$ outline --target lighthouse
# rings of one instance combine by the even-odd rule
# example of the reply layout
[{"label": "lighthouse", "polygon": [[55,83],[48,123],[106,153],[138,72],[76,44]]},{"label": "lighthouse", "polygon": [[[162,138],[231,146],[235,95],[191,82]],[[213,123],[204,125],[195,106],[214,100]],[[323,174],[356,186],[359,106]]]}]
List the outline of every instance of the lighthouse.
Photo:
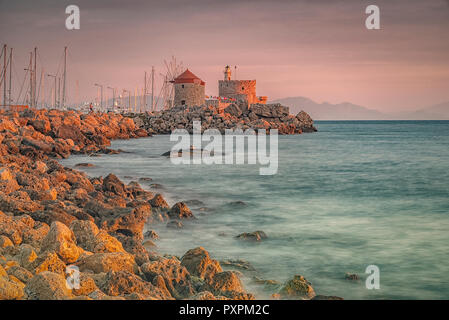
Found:
[{"label": "lighthouse", "polygon": [[224,73],[224,80],[226,81],[230,81],[231,79],[231,69],[229,65],[228,64],[225,68]]}]

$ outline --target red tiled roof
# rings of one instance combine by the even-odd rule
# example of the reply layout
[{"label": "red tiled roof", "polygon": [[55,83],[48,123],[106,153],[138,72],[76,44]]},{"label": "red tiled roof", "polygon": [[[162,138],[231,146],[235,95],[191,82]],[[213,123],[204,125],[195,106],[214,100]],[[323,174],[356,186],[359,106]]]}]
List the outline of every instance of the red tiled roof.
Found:
[{"label": "red tiled roof", "polygon": [[198,83],[202,85],[205,85],[205,82],[203,81],[189,70],[187,68],[185,72],[184,72],[176,78],[174,79],[173,83]]}]

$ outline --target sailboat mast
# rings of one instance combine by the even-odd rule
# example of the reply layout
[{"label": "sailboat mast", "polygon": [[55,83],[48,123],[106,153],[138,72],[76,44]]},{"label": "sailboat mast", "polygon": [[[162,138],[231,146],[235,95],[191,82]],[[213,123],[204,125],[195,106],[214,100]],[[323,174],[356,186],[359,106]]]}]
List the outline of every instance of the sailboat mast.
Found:
[{"label": "sailboat mast", "polygon": [[155,105],[154,104],[154,77],[155,71],[154,66],[152,66],[151,85],[151,111],[154,112]]},{"label": "sailboat mast", "polygon": [[37,72],[37,47],[35,47],[34,50],[34,66],[33,79],[33,83],[32,102],[32,107],[35,107],[36,105],[36,94],[37,82],[36,78]]},{"label": "sailboat mast", "polygon": [[5,44],[3,48],[4,63],[3,70],[3,87],[4,91],[3,100],[3,105],[6,106],[6,72],[7,68],[6,64],[7,62],[6,58],[7,52],[7,45]]},{"label": "sailboat mast", "polygon": [[66,95],[66,75],[67,53],[67,47],[68,46],[64,47],[64,68],[63,81],[63,85],[62,102],[62,107],[66,106],[65,105]]},{"label": "sailboat mast", "polygon": [[143,110],[145,113],[146,107],[146,102],[147,86],[147,73],[145,70],[144,80],[144,84],[143,101]]},{"label": "sailboat mast", "polygon": [[10,66],[9,75],[9,99],[8,97],[9,105],[13,104],[12,103],[11,97],[12,85],[12,64],[13,52],[13,48],[10,48],[10,55],[9,62]]},{"label": "sailboat mast", "polygon": [[29,102],[30,108],[32,105],[32,101],[33,83],[33,64],[32,60],[33,58],[33,54],[34,53],[30,52],[29,73],[30,71],[30,87],[29,98]]}]

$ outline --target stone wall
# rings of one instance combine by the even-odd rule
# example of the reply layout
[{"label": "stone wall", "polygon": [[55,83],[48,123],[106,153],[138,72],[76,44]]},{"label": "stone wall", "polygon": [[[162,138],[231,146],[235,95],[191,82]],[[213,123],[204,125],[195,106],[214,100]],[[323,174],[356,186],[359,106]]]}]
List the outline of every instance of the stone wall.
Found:
[{"label": "stone wall", "polygon": [[233,103],[231,102],[227,102],[216,99],[207,99],[205,103],[206,106],[211,106],[215,108],[221,112],[223,110],[231,104]]},{"label": "stone wall", "polygon": [[219,96],[223,97],[232,98],[243,101],[247,100],[248,104],[257,103],[258,101],[256,95],[256,80],[219,80]]},{"label": "stone wall", "polygon": [[186,105],[191,106],[197,106],[205,104],[205,86],[198,83],[174,83],[175,89],[174,106]]}]

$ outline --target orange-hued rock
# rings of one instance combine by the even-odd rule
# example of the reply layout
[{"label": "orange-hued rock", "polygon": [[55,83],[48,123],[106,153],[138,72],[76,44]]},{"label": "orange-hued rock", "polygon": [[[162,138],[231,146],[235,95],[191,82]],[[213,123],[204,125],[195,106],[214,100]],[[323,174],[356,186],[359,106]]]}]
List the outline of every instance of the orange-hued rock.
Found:
[{"label": "orange-hued rock", "polygon": [[78,245],[85,250],[95,253],[118,252],[125,252],[121,242],[114,237],[109,234],[104,230],[99,230],[95,223],[91,221],[81,220],[74,220],[70,226],[71,230],[74,232]]},{"label": "orange-hued rock", "polygon": [[215,292],[224,294],[230,292],[237,292],[242,293],[244,292],[242,284],[236,273],[232,271],[222,271],[224,272],[219,272],[214,275],[211,282],[210,281],[210,286]]},{"label": "orange-hued rock", "polygon": [[148,202],[150,203],[152,207],[165,209],[169,209],[170,208],[168,204],[161,194],[157,194]]},{"label": "orange-hued rock", "polygon": [[125,270],[133,273],[136,266],[135,260],[133,256],[127,253],[119,252],[114,252],[112,253],[96,253],[92,255],[85,257],[81,258],[76,264],[81,271],[91,271],[95,273],[99,273],[104,272]]},{"label": "orange-hued rock", "polygon": [[21,299],[24,295],[24,287],[23,283],[14,280],[7,276],[1,276],[0,274],[0,300],[16,300]]},{"label": "orange-hued rock", "polygon": [[202,247],[197,247],[186,252],[181,259],[181,265],[185,266],[189,273],[200,278],[204,279],[208,282],[210,282],[214,275],[219,272],[222,272],[222,269],[218,261],[211,259],[209,253]]},{"label": "orange-hued rock", "polygon": [[91,275],[86,273],[80,273],[79,276],[79,288],[74,288],[72,289],[72,293],[77,296],[86,296],[97,290],[98,290],[98,288],[95,282],[95,281]]},{"label": "orange-hued rock", "polygon": [[105,293],[110,296],[114,296],[125,295],[135,293],[145,296],[151,297],[157,299],[169,299],[169,296],[165,296],[161,290],[150,283],[143,280],[136,275],[128,271],[111,271],[106,274],[104,279],[100,285],[100,289]]},{"label": "orange-hued rock", "polygon": [[25,292],[28,299],[33,300],[62,300],[71,299],[73,296],[71,290],[67,287],[66,283],[66,279],[61,275],[53,272],[45,271],[38,274],[28,281],[25,288]]},{"label": "orange-hued rock", "polygon": [[193,214],[186,204],[183,202],[179,202],[174,205],[173,206],[168,213],[168,216],[172,219],[188,219],[195,218]]},{"label": "orange-hued rock", "polygon": [[[194,218],[186,203],[177,203],[171,209],[161,194],[154,195],[135,181],[125,184],[113,174],[95,178],[76,170],[64,166],[57,160],[75,154],[83,154],[96,157],[102,154],[115,154],[121,151],[108,149],[112,139],[127,139],[147,136],[154,132],[167,133],[177,127],[191,129],[187,124],[194,118],[204,118],[207,127],[220,122],[220,130],[237,125],[244,127],[248,124],[247,110],[238,106],[229,107],[227,112],[220,115],[214,107],[200,108],[178,113],[168,110],[162,118],[156,115],[142,115],[132,118],[112,113],[84,113],[73,111],[27,109],[19,112],[0,110],[0,276],[0,298],[11,299],[184,299],[248,299],[252,296],[244,292],[232,275],[223,274],[220,264],[211,258],[203,248],[192,249],[181,259],[159,255],[150,239],[143,243],[143,225],[169,221],[169,213],[173,224],[181,224],[179,219]],[[66,269],[70,264],[80,268],[80,289],[68,290],[66,284]],[[254,122],[274,124],[272,119],[262,119],[256,115]],[[145,184],[152,179],[143,177],[139,181]],[[287,121],[300,121],[294,116]]]},{"label": "orange-hued rock", "polygon": [[72,231],[64,224],[60,222],[56,221],[51,224],[50,230],[47,235],[43,240],[41,250],[44,251],[52,251],[56,252],[61,259],[66,263],[71,263],[75,262],[83,251],[83,249],[77,246],[75,237]]},{"label": "orange-hued rock", "polygon": [[159,284],[161,288],[165,288],[169,291],[171,296],[178,299],[191,296],[194,292],[193,286],[191,282],[191,278],[189,273],[185,267],[181,265],[179,260],[172,258],[161,258],[161,259],[143,264],[141,267],[142,272],[147,280],[154,283],[164,279],[164,285]]},{"label": "orange-hued rock", "polygon": [[46,251],[40,254],[32,263],[28,265],[27,269],[33,273],[38,274],[42,272],[49,271],[63,275],[65,275],[66,265],[59,257],[55,252]]},{"label": "orange-hued rock", "polygon": [[299,275],[295,275],[291,280],[287,281],[280,291],[281,297],[289,299],[311,299],[316,296],[315,292],[310,283],[303,276]]}]

